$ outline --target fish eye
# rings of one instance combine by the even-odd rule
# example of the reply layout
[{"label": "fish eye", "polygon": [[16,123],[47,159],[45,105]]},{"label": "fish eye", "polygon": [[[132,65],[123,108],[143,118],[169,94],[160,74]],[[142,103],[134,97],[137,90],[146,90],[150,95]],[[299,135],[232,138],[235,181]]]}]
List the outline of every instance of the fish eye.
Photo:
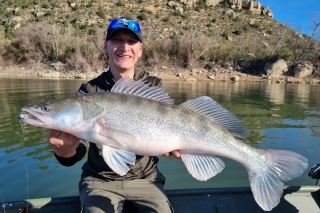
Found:
[{"label": "fish eye", "polygon": [[50,105],[42,105],[41,107],[41,111],[42,110],[46,112],[50,111],[51,108]]}]

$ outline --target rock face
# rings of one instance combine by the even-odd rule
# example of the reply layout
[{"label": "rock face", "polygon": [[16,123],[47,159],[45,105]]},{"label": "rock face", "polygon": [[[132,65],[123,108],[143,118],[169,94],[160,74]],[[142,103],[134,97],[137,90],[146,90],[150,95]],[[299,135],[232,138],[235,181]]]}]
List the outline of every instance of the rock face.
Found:
[{"label": "rock face", "polygon": [[293,71],[294,73],[294,77],[299,78],[307,77],[311,75],[313,73],[314,69],[313,65],[309,62],[307,61],[304,61],[300,62],[295,66]]},{"label": "rock face", "polygon": [[[262,6],[260,2],[256,1],[242,0],[206,0],[203,2],[205,2],[207,6],[214,6],[221,3],[228,3],[232,9],[239,8],[245,9],[250,11],[254,14],[261,15],[269,17],[273,17],[273,14],[271,10],[267,7]],[[180,0],[180,2],[187,6],[192,6],[198,2],[200,0]],[[169,5],[170,4],[167,4],[171,7],[173,7]]]},{"label": "rock face", "polygon": [[287,72],[288,72],[288,66],[286,62],[282,59],[279,60],[273,63],[267,63],[264,68],[266,73],[268,77],[278,77],[282,75]]}]

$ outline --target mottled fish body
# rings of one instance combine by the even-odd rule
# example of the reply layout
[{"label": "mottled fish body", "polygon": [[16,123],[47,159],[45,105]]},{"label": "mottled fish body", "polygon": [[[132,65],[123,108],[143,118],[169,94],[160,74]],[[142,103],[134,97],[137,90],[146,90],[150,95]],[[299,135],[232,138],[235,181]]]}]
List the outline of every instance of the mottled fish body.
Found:
[{"label": "mottled fish body", "polygon": [[269,211],[279,203],[282,195],[284,185],[283,181],[287,181],[299,176],[307,169],[307,159],[296,153],[284,150],[266,150],[254,148],[242,142],[237,138],[244,138],[250,134],[237,117],[211,98],[204,96],[189,100],[179,105],[174,105],[172,100],[162,88],[156,87],[150,87],[141,81],[134,81],[128,78],[118,81],[110,92],[85,94],[77,96],[30,105],[23,107],[19,119],[24,122],[36,126],[64,131],[83,139],[100,145],[103,158],[110,168],[120,175],[125,175],[129,170],[128,164],[134,165],[136,155],[149,156],[155,156],[175,150],[180,150],[182,159],[189,173],[198,180],[205,181],[219,173],[224,169],[224,162],[216,156],[223,156],[234,160],[240,163],[247,169],[251,188],[255,199],[262,209]]}]

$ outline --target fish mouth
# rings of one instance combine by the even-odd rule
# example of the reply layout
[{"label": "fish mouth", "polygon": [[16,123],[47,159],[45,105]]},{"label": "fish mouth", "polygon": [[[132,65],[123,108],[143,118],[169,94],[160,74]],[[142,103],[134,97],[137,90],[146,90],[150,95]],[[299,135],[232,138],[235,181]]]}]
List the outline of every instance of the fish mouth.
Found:
[{"label": "fish mouth", "polygon": [[25,112],[23,108],[22,110],[23,110],[18,116],[19,121],[21,121],[28,124],[41,127],[45,127],[49,128],[49,126],[36,116],[35,115],[30,113],[26,111]]}]

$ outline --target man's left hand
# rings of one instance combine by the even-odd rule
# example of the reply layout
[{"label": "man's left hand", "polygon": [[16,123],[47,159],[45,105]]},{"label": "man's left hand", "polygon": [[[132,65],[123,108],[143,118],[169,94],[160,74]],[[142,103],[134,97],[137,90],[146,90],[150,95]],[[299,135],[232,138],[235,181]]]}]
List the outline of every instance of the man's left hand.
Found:
[{"label": "man's left hand", "polygon": [[181,157],[181,154],[179,150],[176,150],[168,153],[162,154],[167,157],[172,156],[178,159],[182,158]]}]

